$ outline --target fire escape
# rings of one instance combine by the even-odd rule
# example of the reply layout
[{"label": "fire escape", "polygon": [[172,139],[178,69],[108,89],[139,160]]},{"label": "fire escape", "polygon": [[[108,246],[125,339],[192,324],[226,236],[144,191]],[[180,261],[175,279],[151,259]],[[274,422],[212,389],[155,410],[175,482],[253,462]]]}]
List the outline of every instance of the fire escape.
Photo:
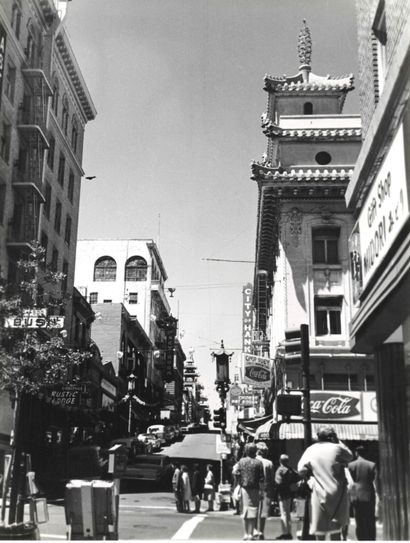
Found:
[{"label": "fire escape", "polygon": [[49,147],[46,128],[48,97],[53,93],[40,58],[34,47],[26,49],[26,61],[22,69],[24,80],[24,95],[23,100],[19,107],[17,125],[19,140],[19,155],[13,166],[12,184],[14,195],[14,212],[8,233],[7,245],[10,250],[19,250],[30,247],[30,242],[38,238],[38,231],[40,203],[44,202],[44,196],[42,190],[43,166],[44,150]]}]

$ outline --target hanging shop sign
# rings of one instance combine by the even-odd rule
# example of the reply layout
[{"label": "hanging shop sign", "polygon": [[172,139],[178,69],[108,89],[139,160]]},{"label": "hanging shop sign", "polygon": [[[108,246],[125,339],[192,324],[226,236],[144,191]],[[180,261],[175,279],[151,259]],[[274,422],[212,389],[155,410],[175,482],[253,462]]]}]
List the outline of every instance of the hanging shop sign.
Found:
[{"label": "hanging shop sign", "polygon": [[5,320],[5,328],[18,328],[22,329],[26,328],[31,329],[60,329],[64,328],[65,317],[57,315],[43,316],[29,315],[23,316],[17,316],[7,317]]},{"label": "hanging shop sign", "polygon": [[243,288],[243,347],[242,349],[244,353],[251,353],[252,343],[252,295],[253,291],[251,283],[247,283]]},{"label": "hanging shop sign", "polygon": [[51,403],[72,407],[79,407],[80,405],[81,396],[84,391],[84,386],[80,385],[67,385],[58,390],[51,391],[50,396]]},{"label": "hanging shop sign", "polygon": [[[374,181],[364,204],[355,228],[355,233],[359,235],[360,241],[361,272],[363,287],[364,288],[378,268],[398,235],[410,214],[407,190],[407,180],[405,163],[403,129],[401,125]],[[352,263],[357,270],[357,261]]]},{"label": "hanging shop sign", "polygon": [[271,385],[271,377],[270,360],[259,356],[243,353],[243,383],[251,385],[255,388],[269,388]]}]

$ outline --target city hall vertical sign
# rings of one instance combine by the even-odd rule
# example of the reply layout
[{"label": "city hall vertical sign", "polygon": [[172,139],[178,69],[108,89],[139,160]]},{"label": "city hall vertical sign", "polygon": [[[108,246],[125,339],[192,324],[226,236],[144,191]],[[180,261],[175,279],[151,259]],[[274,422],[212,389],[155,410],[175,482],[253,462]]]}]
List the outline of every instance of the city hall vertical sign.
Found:
[{"label": "city hall vertical sign", "polygon": [[252,299],[253,289],[251,284],[247,283],[243,288],[243,348],[242,346],[243,353],[251,353],[252,337]]}]

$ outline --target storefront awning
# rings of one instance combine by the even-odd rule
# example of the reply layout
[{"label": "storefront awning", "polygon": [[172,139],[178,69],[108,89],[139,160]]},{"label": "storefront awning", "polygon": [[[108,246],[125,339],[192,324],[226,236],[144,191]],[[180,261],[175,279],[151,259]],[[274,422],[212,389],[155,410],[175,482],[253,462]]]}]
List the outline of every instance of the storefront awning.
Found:
[{"label": "storefront awning", "polygon": [[[338,436],[342,440],[358,441],[371,440],[378,440],[378,424],[359,424],[337,423],[332,423],[331,425],[335,430]],[[304,427],[302,423],[282,423],[279,428],[279,439],[303,439],[304,435]],[[324,423],[312,423],[312,434],[314,438],[318,429],[324,425]]]}]

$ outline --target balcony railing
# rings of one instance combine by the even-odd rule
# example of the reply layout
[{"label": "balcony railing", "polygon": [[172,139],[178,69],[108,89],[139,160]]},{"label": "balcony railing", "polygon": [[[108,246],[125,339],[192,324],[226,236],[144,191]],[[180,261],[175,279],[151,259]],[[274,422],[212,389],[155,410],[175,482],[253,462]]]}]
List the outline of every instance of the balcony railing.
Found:
[{"label": "balcony railing", "polygon": [[26,96],[24,102],[19,106],[18,121],[18,128],[24,129],[40,130],[43,135],[46,142],[45,133],[46,135],[46,115],[47,111],[46,104],[38,96],[30,97]]}]

